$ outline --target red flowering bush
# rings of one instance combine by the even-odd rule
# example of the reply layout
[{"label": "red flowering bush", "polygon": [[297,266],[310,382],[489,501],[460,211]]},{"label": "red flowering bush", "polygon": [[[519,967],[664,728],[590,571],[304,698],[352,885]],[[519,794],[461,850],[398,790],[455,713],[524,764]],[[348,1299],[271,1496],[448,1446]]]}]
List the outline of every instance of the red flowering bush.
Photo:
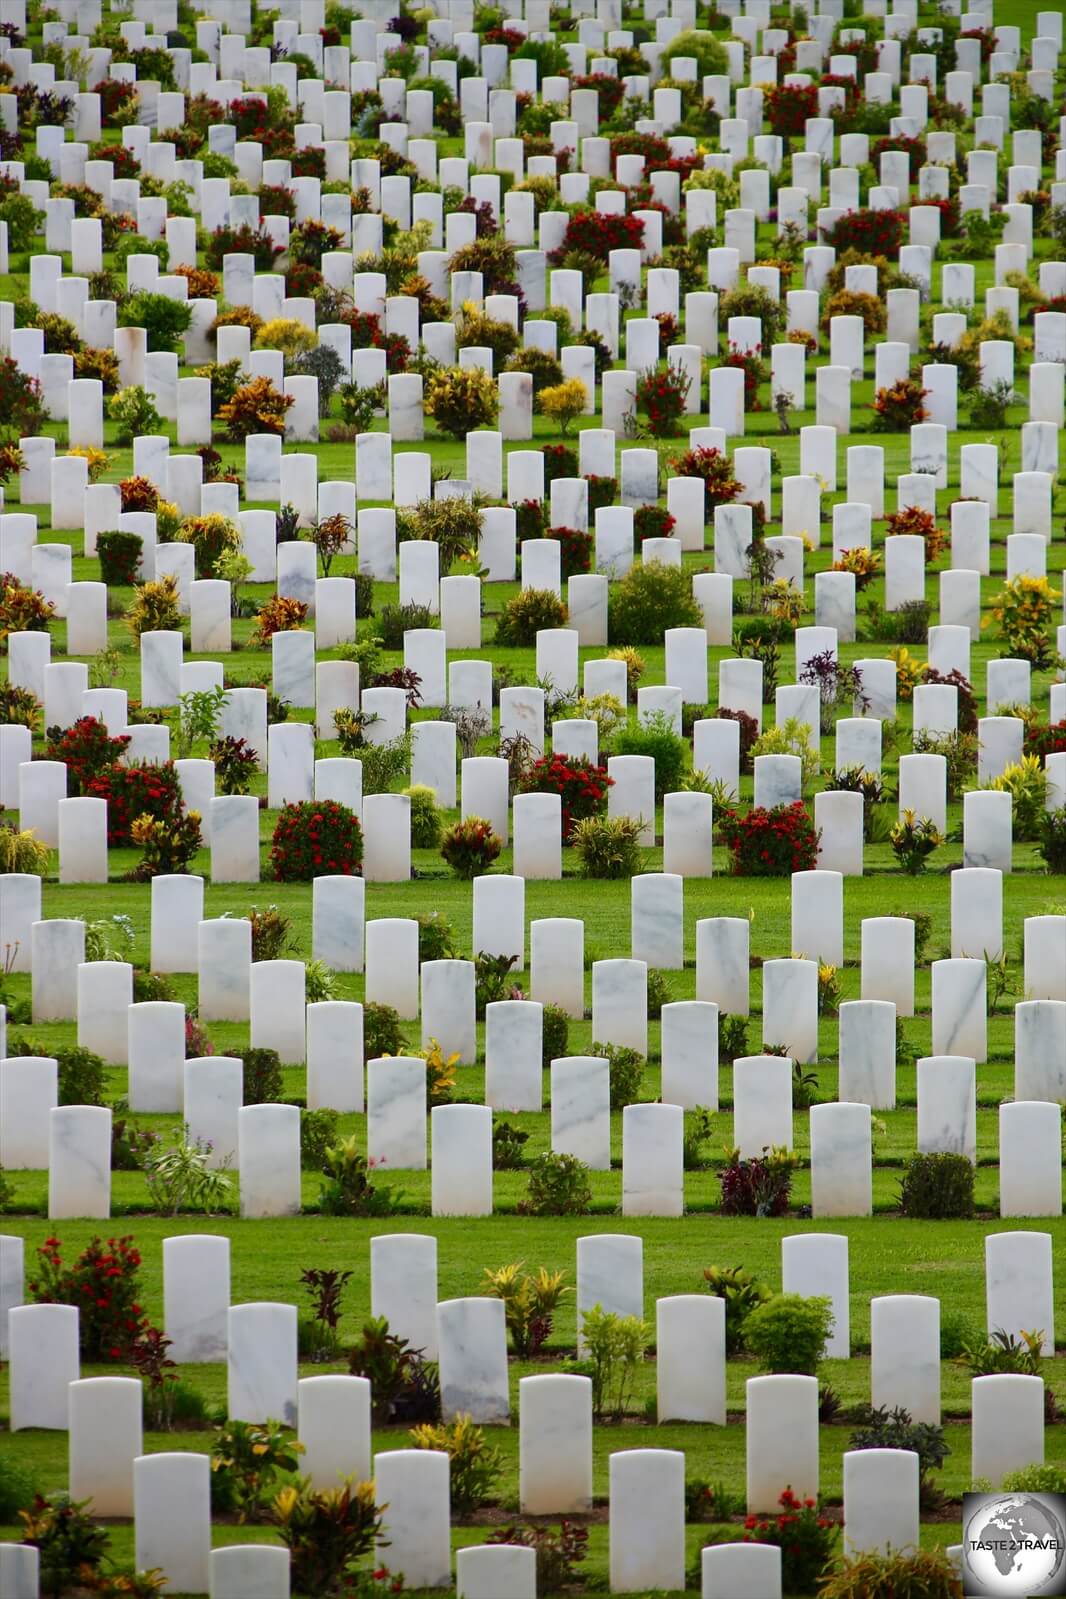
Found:
[{"label": "red flowering bush", "polygon": [[779,1498],[780,1512],[773,1518],[750,1516],[745,1521],[744,1542],[774,1544],[781,1549],[782,1591],[787,1594],[806,1594],[814,1591],[831,1558],[837,1529],[833,1523],[819,1514],[816,1499],[809,1497],[801,1501],[787,1488]]},{"label": "red flowering bush", "polygon": [[794,137],[804,135],[806,119],[818,116],[818,84],[777,84],[763,91],[763,109],[772,133],[782,137]]},{"label": "red flowering bush", "polygon": [[[326,160],[324,147],[306,146],[293,152],[290,158],[293,177],[317,177],[323,181],[326,177]],[[385,158],[382,160],[382,175],[388,175],[385,171]]]},{"label": "red flowering bush", "polygon": [[659,325],[659,351],[660,357],[665,357],[668,350],[671,346],[679,341],[680,331],[678,318],[670,313],[663,312],[656,315],[654,319]]},{"label": "red flowering bush", "polygon": [[275,880],[287,882],[301,882],[327,875],[360,875],[363,857],[363,838],[359,820],[350,809],[334,801],[291,803],[281,810],[272,838],[271,857]]},{"label": "red flowering bush", "polygon": [[1023,738],[1025,754],[1038,757],[1043,764],[1050,754],[1066,752],[1066,719],[1050,725],[1035,723],[1027,724]]},{"label": "red flowering bush", "polygon": [[958,235],[960,220],[960,203],[957,195],[947,198],[928,198],[918,201],[923,206],[934,208],[940,212],[941,222],[941,237],[947,239]]},{"label": "red flowering bush", "polygon": [[114,765],[88,781],[86,792],[88,796],[106,799],[108,806],[108,846],[127,846],[133,843],[132,829],[135,819],[146,815],[156,820],[176,824],[181,814],[181,790],[174,763],[169,761],[161,764]]},{"label": "red flowering bush", "polygon": [[94,1236],[72,1266],[63,1266],[60,1239],[50,1236],[37,1250],[37,1273],[26,1285],[33,1302],[72,1305],[78,1309],[81,1358],[91,1362],[122,1361],[128,1358],[130,1349],[147,1322],[140,1300],[139,1270],[142,1258],[129,1235],[104,1241]]},{"label": "red flowering bush", "polygon": [[128,735],[110,737],[105,722],[92,716],[84,716],[65,729],[55,727],[47,729],[46,760],[63,762],[67,768],[67,794],[72,797],[84,795],[91,780],[115,765],[131,741]]},{"label": "red flowering bush", "polygon": [[640,506],[634,511],[634,531],[637,542],[641,545],[647,538],[666,538],[671,536],[676,525],[676,518],[664,508],[656,504]]},{"label": "red flowering bush", "polygon": [[732,503],[740,495],[741,485],[734,476],[731,462],[726,454],[715,447],[701,446],[687,451],[667,463],[670,471],[674,476],[703,478],[705,490],[705,519],[711,522],[716,506]]},{"label": "red flowering bush", "polygon": [[678,367],[668,366],[662,370],[650,369],[639,375],[636,387],[636,408],[647,415],[649,431],[656,437],[668,437],[677,434],[690,386],[688,374]]},{"label": "red flowering bush", "polygon": [[570,215],[560,248],[550,259],[557,265],[570,251],[579,251],[593,256],[606,264],[611,251],[617,249],[639,249],[643,243],[644,223],[632,215],[582,210]]},{"label": "red flowering bush", "polygon": [[405,370],[412,354],[409,343],[403,335],[386,332],[379,317],[372,312],[350,311],[341,315],[341,320],[352,329],[352,349],[379,348],[386,352],[386,366],[389,373],[397,373]]},{"label": "red flowering bush", "polygon": [[913,137],[901,134],[895,134],[878,139],[871,150],[870,161],[876,171],[880,171],[880,156],[887,152],[907,153],[909,160],[909,176],[911,183],[917,180],[920,170],[927,160],[927,148],[926,141],[920,137]]},{"label": "red flowering bush", "polygon": [[605,766],[595,765],[586,757],[575,758],[554,755],[541,757],[533,764],[520,783],[520,793],[559,793],[562,803],[562,842],[570,844],[574,827],[577,822],[601,815],[606,811],[607,791],[613,780],[608,777]]},{"label": "red flowering bush", "polygon": [[871,407],[875,414],[872,426],[874,431],[889,432],[908,432],[911,426],[926,420],[928,414],[923,401],[930,391],[924,388],[919,380],[904,377],[886,388],[878,389]]},{"label": "red flowering bush", "polygon": [[758,387],[766,378],[766,367],[758,353],[730,344],[729,351],[722,364],[742,371],[744,379],[744,411],[754,411],[762,408],[758,399]]},{"label": "red flowering bush", "polygon": [[121,144],[99,142],[90,146],[88,158],[93,161],[107,161],[112,167],[114,177],[118,179],[131,179],[139,177],[141,170],[140,163],[131,149]]},{"label": "red flowering bush", "polygon": [[569,478],[576,477],[578,472],[578,459],[577,452],[567,444],[544,445],[542,452],[544,463],[544,484],[548,486],[558,478]]},{"label": "red flowering bush", "polygon": [[257,271],[272,271],[276,259],[285,252],[283,248],[275,244],[269,232],[263,227],[253,228],[247,223],[238,227],[224,226],[214,230],[205,248],[204,256],[207,267],[218,271],[222,269],[224,257],[232,253],[244,253],[253,255]]},{"label": "red flowering bush", "polygon": [[17,440],[39,434],[45,415],[41,386],[39,380],[26,374],[12,357],[6,356],[0,359],[0,431],[12,433]]},{"label": "red flowering bush", "polygon": [[572,89],[592,89],[597,92],[600,123],[609,121],[617,110],[625,94],[625,86],[621,77],[603,73],[593,73],[572,78]]},{"label": "red flowering bush", "polygon": [[591,569],[591,562],[593,543],[593,536],[590,532],[566,527],[548,528],[543,536],[558,542],[560,549],[560,571],[563,581],[574,575],[589,573]]},{"label": "red flowering bush", "polygon": [[526,539],[539,539],[546,536],[545,524],[547,512],[542,502],[533,498],[515,504],[517,538],[519,545]]},{"label": "red flowering bush", "polygon": [[844,213],[832,226],[823,230],[823,238],[839,252],[854,249],[866,255],[878,255],[886,257],[897,257],[904,235],[904,218],[902,212],[886,209],[880,210],[862,208]]},{"label": "red flowering bush", "polygon": [[618,490],[618,479],[612,476],[591,474],[585,474],[585,480],[588,486],[588,511],[590,520],[594,520],[596,510],[613,505],[616,499]]},{"label": "red flowering bush", "polygon": [[727,809],[720,820],[721,835],[731,852],[733,875],[758,876],[784,876],[796,871],[813,869],[817,863],[819,835],[805,806],[799,801],[769,809],[753,808],[744,816]]}]

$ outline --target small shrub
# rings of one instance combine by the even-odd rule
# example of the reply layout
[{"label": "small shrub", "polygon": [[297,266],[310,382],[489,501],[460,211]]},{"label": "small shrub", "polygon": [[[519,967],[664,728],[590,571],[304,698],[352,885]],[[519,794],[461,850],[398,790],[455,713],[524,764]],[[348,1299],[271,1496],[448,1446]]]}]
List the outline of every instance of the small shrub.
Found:
[{"label": "small shrub", "polygon": [[4,573],[0,579],[0,648],[6,647],[9,633],[31,631],[47,632],[49,624],[55,614],[53,603],[46,600],[41,592],[21,584],[12,573]]},{"label": "small shrub", "polygon": [[[873,432],[907,433],[911,427],[926,420],[929,414],[923,402],[930,391],[924,388],[919,380],[904,378],[889,386],[877,390],[872,406],[874,417],[871,426]],[[864,299],[873,299],[873,296],[860,296]]]},{"label": "small shrub", "polygon": [[390,1332],[386,1318],[369,1318],[349,1354],[349,1374],[368,1378],[371,1383],[371,1412],[374,1425],[381,1426],[394,1422],[436,1421],[440,1413],[439,1383],[435,1364],[424,1361],[422,1351],[412,1349],[408,1341]]},{"label": "small shrub", "polygon": [[679,431],[691,382],[687,372],[680,367],[667,364],[666,368],[646,370],[638,376],[635,393],[636,412],[647,416],[649,433],[656,438],[675,437]]},{"label": "small shrub", "polygon": [[402,1029],[402,1023],[397,1011],[393,1007],[377,1002],[364,1002],[364,1061],[406,1054],[408,1050],[408,1040]]},{"label": "small shrub", "polygon": [[718,1172],[721,1191],[721,1211],[723,1215],[763,1216],[780,1216],[787,1213],[791,1193],[792,1175],[796,1165],[795,1157],[783,1148],[764,1149],[762,1156],[743,1159],[736,1150],[730,1151],[726,1165]]},{"label": "small shrub", "polygon": [[284,882],[306,882],[325,875],[359,875],[363,858],[363,842],[361,826],[354,812],[334,801],[325,800],[288,804],[281,810],[272,836],[271,859],[275,879]]},{"label": "small shrub", "polygon": [[120,390],[107,401],[107,413],[115,428],[116,443],[130,445],[135,437],[163,433],[164,425],[155,407],[154,400],[142,386],[132,386]]},{"label": "small shrub", "polygon": [[320,1208],[324,1214],[367,1217],[387,1216],[395,1212],[399,1198],[390,1187],[374,1183],[370,1177],[376,1165],[360,1152],[355,1137],[342,1139],[326,1150],[322,1169],[326,1178],[320,1192]]},{"label": "small shrub", "polygon": [[986,386],[979,384],[971,393],[969,422],[972,429],[983,431],[996,431],[1004,429],[1007,425],[1009,407],[1019,401],[1010,382],[1001,380]]},{"label": "small shrub", "polygon": [[704,1268],[703,1276],[711,1293],[725,1301],[725,1332],[727,1356],[736,1356],[744,1346],[744,1327],[750,1313],[772,1297],[770,1289],[760,1279],[738,1267],[712,1267]]},{"label": "small shrub", "polygon": [[675,731],[671,719],[663,712],[654,712],[635,725],[623,727],[614,737],[614,754],[650,756],[655,763],[655,791],[657,799],[680,788],[686,757],[686,744]]},{"label": "small shrub", "polygon": [[917,875],[924,871],[928,859],[945,841],[932,819],[925,816],[918,818],[913,810],[906,809],[889,835],[893,851],[902,869],[910,875]]},{"label": "small shrub", "polygon": [[588,1167],[575,1156],[549,1150],[537,1157],[531,1164],[526,1198],[518,1205],[519,1213],[532,1216],[587,1215],[592,1196]]},{"label": "small shrub", "polygon": [[502,1472],[502,1460],[498,1450],[488,1446],[483,1428],[474,1424],[469,1414],[460,1414],[450,1423],[423,1423],[412,1429],[410,1434],[414,1448],[441,1451],[448,1455],[450,1470],[450,1501],[453,1514],[464,1518],[478,1508],[495,1492]]},{"label": "small shrub", "polygon": [[432,373],[426,383],[424,405],[426,415],[432,418],[443,433],[458,439],[479,428],[494,428],[498,412],[498,392],[495,380],[483,369],[454,367]]},{"label": "small shrub", "polygon": [[222,795],[242,795],[248,793],[258,769],[258,755],[244,739],[229,736],[217,740],[211,744],[208,753],[215,765],[217,786]]},{"label": "small shrub", "polygon": [[456,823],[445,832],[441,845],[441,856],[459,879],[469,881],[487,871],[503,849],[502,841],[493,829],[491,823],[480,817],[470,816]]},{"label": "small shrub", "polygon": [[974,1209],[974,1166],[966,1156],[948,1152],[915,1154],[908,1160],[900,1190],[900,1211],[906,1216],[923,1219],[964,1219],[972,1216]]},{"label": "small shrub", "polygon": [[919,1493],[928,1502],[930,1494],[929,1472],[940,1468],[951,1451],[946,1443],[942,1426],[915,1422],[906,1408],[870,1407],[862,1414],[860,1428],[851,1435],[849,1450],[886,1449],[899,1449],[916,1452],[919,1462]]},{"label": "small shrub", "polygon": [[256,377],[237,389],[232,398],[219,409],[218,418],[225,428],[227,437],[234,442],[241,442],[251,434],[272,434],[283,437],[285,429],[285,414],[295,402],[294,397],[278,391],[268,377]]},{"label": "small shrub", "polygon": [[158,1140],[144,1157],[144,1174],[150,1203],[160,1216],[173,1217],[183,1210],[200,1210],[210,1213],[225,1207],[231,1188],[230,1178],[221,1170],[211,1168],[208,1163],[211,1145],[198,1139],[189,1140],[179,1135],[173,1144],[165,1147]]},{"label": "small shrub", "polygon": [[133,823],[145,816],[175,826],[182,816],[180,783],[173,762],[154,764],[113,766],[88,782],[87,791],[89,797],[104,798],[108,805],[108,847],[121,847],[133,842]]},{"label": "small shrub", "polygon": [[564,844],[570,843],[575,823],[602,814],[606,807],[609,782],[605,766],[593,764],[587,757],[575,758],[554,755],[539,758],[522,778],[519,787],[522,793],[557,793],[561,798],[562,840]]},{"label": "small shrub", "polygon": [[28,689],[7,682],[0,685],[0,721],[6,724],[20,725],[28,728],[33,734],[38,731],[43,707],[35,695]]},{"label": "small shrub", "polygon": [[39,1556],[39,1574],[44,1591],[57,1595],[68,1591],[75,1582],[82,1587],[88,1580],[95,1584],[108,1542],[108,1533],[87,1511],[90,1501],[74,1501],[65,1493],[55,1493],[45,1497],[37,1493],[30,1508],[18,1511],[22,1527],[21,1542],[37,1548]]},{"label": "small shrub", "polygon": [[567,1053],[569,1030],[569,1018],[564,1010],[557,1005],[549,1003],[543,1006],[542,1019],[542,1063],[544,1067],[549,1066],[552,1060],[565,1057]]},{"label": "small shrub", "polygon": [[597,817],[575,824],[572,841],[582,874],[587,877],[607,879],[633,877],[640,869],[642,859],[641,836],[644,824],[641,818],[622,817],[612,818]]},{"label": "small shrub", "polygon": [[1036,669],[1046,669],[1054,664],[1055,652],[1049,633],[1056,605],[1061,599],[1061,592],[1052,588],[1046,577],[1021,576],[1007,582],[1002,590],[994,597],[989,611],[982,620],[982,628],[994,623],[1008,657],[1028,659]]},{"label": "small shrub", "polygon": [[819,835],[805,806],[801,802],[769,808],[754,808],[742,817],[732,810],[725,811],[719,818],[720,832],[732,855],[732,870],[735,875],[756,876],[787,876],[796,871],[807,870],[816,867]]},{"label": "small shrub", "polygon": [[30,1507],[38,1493],[37,1482],[29,1470],[12,1459],[4,1458],[0,1460],[0,1518],[7,1524],[16,1522],[20,1512]]},{"label": "small shrub", "polygon": [[492,1162],[494,1170],[521,1170],[524,1166],[524,1147],[531,1135],[512,1123],[497,1118],[493,1124],[492,1147]]},{"label": "small shrub", "polygon": [[772,1373],[797,1373],[813,1375],[822,1356],[834,1321],[830,1298],[823,1296],[806,1296],[782,1293],[772,1296],[750,1312],[744,1322],[744,1337],[747,1348],[763,1369]]},{"label": "small shrub", "polygon": [[809,1497],[801,1501],[787,1488],[778,1501],[782,1510],[774,1517],[747,1518],[743,1538],[745,1542],[774,1544],[781,1549],[781,1591],[789,1596],[813,1593],[829,1563],[839,1529],[820,1514],[816,1500]]},{"label": "small shrub", "polygon": [[496,623],[495,644],[504,647],[529,647],[535,645],[537,631],[565,627],[567,619],[567,609],[561,599],[550,590],[524,589],[512,597],[505,605]]},{"label": "small shrub", "polygon": [[348,1567],[374,1550],[382,1527],[383,1513],[376,1508],[373,1482],[356,1483],[350,1478],[342,1479],[336,1488],[314,1490],[307,1479],[299,1478],[295,1485],[284,1486],[274,1497],[273,1516],[281,1543],[290,1550],[293,1592],[322,1595],[334,1591]]},{"label": "small shrub", "polygon": [[606,1057],[609,1067],[610,1089],[610,1107],[613,1112],[617,1112],[636,1101],[641,1088],[646,1062],[645,1057],[637,1050],[620,1045],[595,1042],[591,1048],[591,1054]]},{"label": "small shrub", "polygon": [[591,1367],[593,1416],[598,1420],[611,1419],[620,1422],[634,1397],[637,1376],[644,1359],[650,1335],[649,1325],[637,1316],[622,1316],[605,1310],[598,1304],[584,1310],[581,1322],[581,1332],[585,1350],[585,1358]]},{"label": "small shrub", "polygon": [[[903,1553],[891,1550],[886,1553],[872,1552],[849,1557],[823,1575],[819,1589],[820,1599],[901,1599],[909,1594],[916,1599],[961,1599],[962,1590],[956,1567],[945,1549],[929,1549]],[[1002,1487],[1007,1491],[1006,1477]]]},{"label": "small shrub", "polygon": [[149,352],[173,352],[181,338],[189,328],[192,318],[192,310],[187,301],[176,300],[165,294],[141,291],[124,298],[118,309],[118,325],[143,327],[147,334],[147,345]]},{"label": "small shrub", "polygon": [[133,585],[138,574],[142,556],[143,542],[139,535],[124,532],[110,531],[99,534],[97,542],[97,553],[100,564],[101,579],[109,587],[129,587]]},{"label": "small shrub", "polygon": [[702,611],[692,592],[691,575],[682,568],[670,567],[654,562],[634,564],[623,578],[612,585],[608,601],[608,637],[613,644],[661,644],[666,630],[681,627],[703,627]]},{"label": "small shrub", "polygon": [[1044,812],[1040,820],[1038,832],[1038,851],[1049,873],[1061,875],[1066,873],[1066,807],[1060,807],[1056,809]]},{"label": "small shrub", "polygon": [[327,1149],[337,1142],[339,1123],[339,1113],[328,1107],[314,1110],[302,1110],[300,1120],[301,1167],[321,1171]]},{"label": "small shrub", "polygon": [[276,1050],[260,1047],[249,1047],[235,1052],[242,1062],[243,1070],[243,1104],[275,1103],[280,1100],[283,1088],[283,1081],[280,1058]]},{"label": "small shrub", "polygon": [[[593,536],[590,532],[564,527],[553,527],[544,531],[543,536],[558,543],[560,552],[560,575],[564,582],[572,576],[587,573],[591,570],[593,547]],[[541,536],[539,529],[534,536]]]},{"label": "small shrub", "polygon": [[74,1305],[79,1309],[79,1341],[82,1360],[100,1363],[114,1363],[125,1359],[146,1318],[141,1307],[142,1291],[140,1275],[141,1257],[130,1234],[105,1241],[95,1235],[70,1267],[63,1264],[60,1239],[51,1236],[38,1248],[36,1269],[26,1284],[29,1302]]},{"label": "small shrub", "polygon": [[503,1544],[534,1548],[536,1555],[536,1572],[537,1592],[543,1594],[561,1592],[580,1584],[582,1576],[576,1567],[586,1558],[589,1533],[585,1526],[562,1520],[557,1533],[542,1523],[514,1524],[493,1530],[485,1541],[488,1545]]}]

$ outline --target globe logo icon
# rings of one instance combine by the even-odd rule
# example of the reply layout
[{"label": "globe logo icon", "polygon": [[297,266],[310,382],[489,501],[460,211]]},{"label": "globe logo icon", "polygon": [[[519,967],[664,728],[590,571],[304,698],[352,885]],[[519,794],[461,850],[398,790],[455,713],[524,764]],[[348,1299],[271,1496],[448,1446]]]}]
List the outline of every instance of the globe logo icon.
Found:
[{"label": "globe logo icon", "polygon": [[1037,1495],[1015,1494],[998,1498],[986,1498],[966,1522],[964,1548],[966,1573],[982,1584],[981,1592],[999,1596],[1036,1596],[1060,1592],[1066,1561],[1066,1531],[1058,1515]]}]

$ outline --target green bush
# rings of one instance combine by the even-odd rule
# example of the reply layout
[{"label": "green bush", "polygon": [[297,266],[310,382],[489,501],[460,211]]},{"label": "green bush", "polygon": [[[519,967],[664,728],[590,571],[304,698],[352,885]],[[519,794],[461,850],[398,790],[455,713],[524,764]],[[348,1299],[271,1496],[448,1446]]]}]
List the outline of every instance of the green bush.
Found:
[{"label": "green bush", "polygon": [[620,729],[613,739],[613,753],[617,755],[651,756],[655,764],[655,790],[657,799],[680,788],[685,767],[686,745],[675,731],[673,721],[663,711],[655,711],[636,724]]},{"label": "green bush", "polygon": [[638,1370],[644,1359],[650,1336],[649,1325],[639,1317],[604,1311],[600,1304],[585,1309],[582,1317],[581,1330],[591,1377],[593,1415],[600,1420],[610,1417],[617,1421],[622,1419],[634,1397]]},{"label": "green bush", "polygon": [[330,1107],[313,1110],[302,1110],[300,1120],[301,1167],[321,1171],[327,1149],[337,1142],[339,1123],[339,1113]]},{"label": "green bush", "polygon": [[163,423],[157,412],[153,399],[143,387],[138,385],[122,389],[111,397],[107,403],[107,415],[115,425],[116,443],[130,445],[135,437],[163,433]]},{"label": "green bush", "polygon": [[725,1301],[725,1343],[727,1357],[735,1357],[744,1346],[744,1327],[748,1317],[754,1309],[771,1298],[771,1291],[761,1280],[739,1267],[722,1267],[712,1266],[704,1269],[703,1275],[710,1293]]},{"label": "green bush", "polygon": [[387,605],[380,610],[376,631],[380,634],[382,648],[391,651],[402,651],[404,647],[404,635],[408,630],[439,628],[439,615],[426,606],[415,604]]},{"label": "green bush", "polygon": [[419,963],[433,960],[461,958],[456,933],[449,921],[438,910],[419,914],[417,918],[419,929]]},{"label": "green bush", "polygon": [[143,541],[139,535],[116,531],[108,531],[100,534],[97,541],[97,553],[100,564],[101,580],[108,586],[132,586],[136,579],[142,555]]},{"label": "green bush", "polygon": [[442,830],[441,812],[437,805],[435,790],[424,785],[415,785],[402,791],[410,800],[411,845],[415,848],[439,849]]},{"label": "green bush", "polygon": [[783,1293],[773,1296],[750,1312],[744,1323],[744,1339],[748,1349],[764,1371],[772,1373],[794,1373],[814,1375],[833,1325],[832,1301],[826,1296],[805,1296]]},{"label": "green bush", "polygon": [[243,1105],[277,1102],[281,1097],[283,1082],[280,1058],[276,1050],[251,1047],[234,1052],[243,1063]]},{"label": "green bush", "polygon": [[957,1599],[961,1592],[956,1567],[945,1549],[932,1549],[909,1553],[866,1553],[847,1559],[826,1571],[819,1588],[820,1599]]},{"label": "green bush", "polygon": [[643,819],[627,817],[592,817],[576,823],[570,838],[583,876],[600,879],[630,878],[640,870],[643,857],[640,839],[643,828]]},{"label": "green bush", "polygon": [[965,1155],[946,1152],[913,1155],[908,1162],[900,1188],[900,1208],[903,1215],[920,1219],[964,1219],[972,1217],[974,1209],[974,1166]]},{"label": "green bush", "polygon": [[569,1018],[563,1008],[551,1003],[543,1005],[542,1022],[542,1064],[546,1069],[553,1060],[565,1057],[567,1053],[569,1030]]},{"label": "green bush", "polygon": [[535,647],[537,631],[565,627],[567,619],[567,610],[561,599],[550,590],[524,589],[506,603],[496,623],[495,644],[506,647]]},{"label": "green bush", "polygon": [[590,1053],[607,1058],[609,1066],[611,1110],[617,1112],[637,1101],[643,1079],[646,1062],[645,1058],[639,1051],[625,1046],[595,1042]]},{"label": "green bush", "polygon": [[702,29],[684,29],[676,35],[662,52],[661,67],[662,74],[669,77],[669,65],[676,57],[694,57],[697,63],[697,82],[701,82],[704,76],[722,74],[728,70],[728,62],[723,44],[711,31]]},{"label": "green bush", "polygon": [[1008,1474],[1003,1477],[1002,1487],[1003,1493],[1066,1493],[1066,1466],[1061,1465],[1033,1463]]},{"label": "green bush", "polygon": [[364,1037],[364,1061],[405,1054],[409,1046],[408,1040],[402,1029],[402,1023],[397,1011],[391,1006],[371,1001],[364,1003],[363,1015]]},{"label": "green bush", "polygon": [[100,1105],[106,1080],[106,1064],[100,1056],[81,1046],[66,1046],[58,1049],[54,1054],[58,1064],[58,1104],[62,1106],[73,1105]]},{"label": "green bush", "polygon": [[142,326],[147,334],[148,352],[173,352],[192,321],[192,307],[186,302],[173,299],[163,294],[142,291],[128,297],[121,303],[118,313],[118,326]]},{"label": "green bush", "polygon": [[592,1196],[588,1166],[575,1156],[548,1150],[531,1162],[526,1198],[518,1206],[520,1213],[535,1216],[587,1215]]},{"label": "green bush", "polygon": [[635,563],[621,580],[611,585],[608,601],[608,634],[611,644],[663,644],[666,630],[681,627],[703,627],[702,611],[692,592],[691,573],[679,567],[671,567],[654,561]]},{"label": "green bush", "polygon": [[17,1521],[19,1511],[29,1508],[39,1490],[36,1482],[30,1472],[11,1458],[0,1456],[0,1522],[11,1525]]}]

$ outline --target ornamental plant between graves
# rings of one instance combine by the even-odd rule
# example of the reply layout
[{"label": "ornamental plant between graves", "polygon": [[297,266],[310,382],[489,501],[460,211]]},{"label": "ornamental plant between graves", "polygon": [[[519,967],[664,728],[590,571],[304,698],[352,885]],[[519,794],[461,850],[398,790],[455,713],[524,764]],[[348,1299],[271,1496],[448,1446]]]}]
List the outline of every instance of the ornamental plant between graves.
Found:
[{"label": "ornamental plant between graves", "polygon": [[290,803],[281,809],[272,837],[271,860],[275,879],[282,882],[307,882],[324,875],[360,875],[363,859],[363,836],[359,820],[349,808],[331,800]]},{"label": "ornamental plant between graves", "polygon": [[799,801],[769,809],[754,807],[744,816],[729,808],[718,819],[719,833],[732,854],[732,872],[738,876],[787,876],[794,872],[810,870],[817,866],[819,834],[806,807]]}]

